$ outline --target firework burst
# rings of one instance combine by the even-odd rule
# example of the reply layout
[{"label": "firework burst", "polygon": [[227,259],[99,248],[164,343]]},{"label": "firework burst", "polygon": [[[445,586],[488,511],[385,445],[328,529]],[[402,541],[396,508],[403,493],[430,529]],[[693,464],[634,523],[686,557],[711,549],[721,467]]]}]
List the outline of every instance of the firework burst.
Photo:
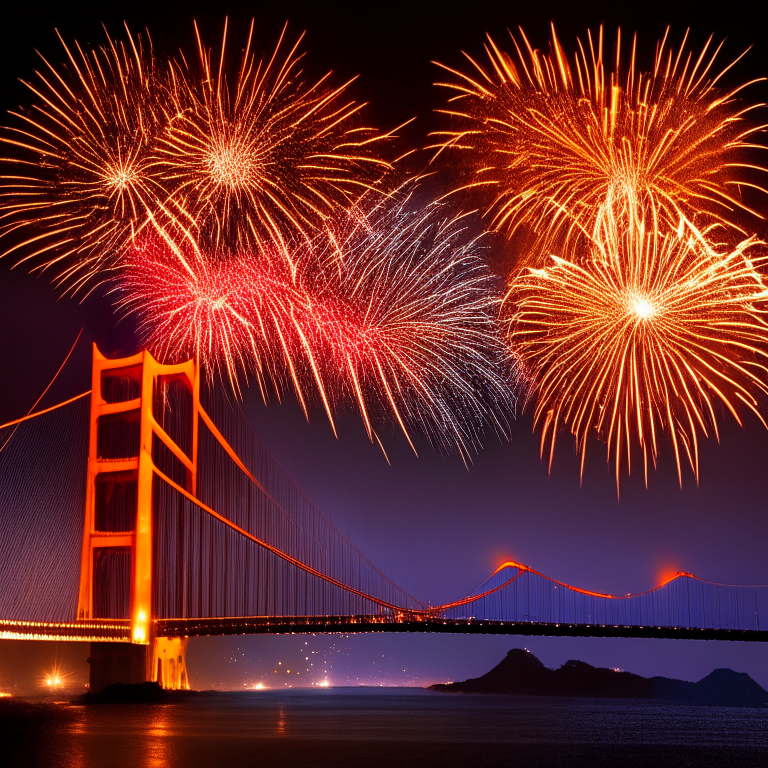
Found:
[{"label": "firework burst", "polygon": [[727,409],[739,422],[738,409],[747,407],[764,423],[758,403],[768,392],[768,293],[755,266],[766,257],[755,254],[756,244],[752,238],[721,254],[685,219],[676,232],[661,233],[653,207],[642,213],[633,202],[610,199],[597,216],[596,232],[590,251],[574,261],[554,257],[549,267],[524,271],[512,282],[507,299],[513,311],[508,340],[517,349],[534,382],[535,422],[542,427],[542,454],[549,440],[550,465],[558,428],[563,424],[574,434],[583,465],[588,436],[594,432],[607,443],[609,461],[614,457],[617,485],[623,464],[631,470],[631,446],[635,441],[641,450],[647,479],[649,460],[655,465],[662,433],[671,441],[681,482],[681,462],[687,460],[698,476],[698,436],[717,435],[717,415]]},{"label": "firework burst", "polygon": [[203,253],[196,242],[187,236],[176,243],[166,231],[159,230],[132,241],[117,281],[121,309],[139,315],[141,334],[146,345],[159,360],[176,362],[191,358],[196,360],[210,373],[217,373],[228,380],[235,390],[239,391],[239,376],[253,372],[264,396],[269,383],[282,383],[287,365],[291,371],[295,331],[291,318],[295,308],[303,302],[304,294],[294,286],[287,254],[263,243],[250,254],[236,257],[229,253]]},{"label": "firework burst", "polygon": [[286,28],[271,55],[259,60],[252,50],[253,22],[234,82],[226,67],[227,28],[216,60],[198,37],[198,64],[194,67],[172,62],[170,80],[176,114],[158,143],[156,168],[189,215],[192,225],[217,247],[224,238],[231,247],[248,247],[252,236],[281,244],[299,236],[305,239],[329,217],[371,188],[392,166],[377,153],[389,137],[359,123],[360,106],[345,96],[349,83],[336,87],[329,86],[330,74],[311,85],[302,79],[300,45],[303,35],[293,44],[286,43]]},{"label": "firework burst", "polygon": [[506,435],[509,417],[514,411],[515,367],[500,338],[496,319],[500,302],[476,241],[467,238],[465,220],[450,217],[443,206],[414,199],[415,193],[406,187],[391,199],[378,204],[361,216],[351,212],[335,223],[313,246],[318,266],[307,279],[313,297],[304,320],[305,334],[320,351],[317,356],[333,397],[356,403],[370,435],[372,421],[383,415],[394,417],[406,435],[416,432],[426,435],[433,444],[457,447],[464,456],[479,445],[485,425]]},{"label": "firework burst", "polygon": [[287,46],[285,29],[272,55],[260,61],[252,51],[253,23],[234,83],[226,66],[226,28],[216,64],[198,36],[198,66],[188,66],[183,56],[158,67],[148,38],[128,35],[124,43],[109,38],[103,47],[90,51],[64,44],[68,63],[56,68],[43,59],[44,66],[30,87],[35,100],[31,109],[13,114],[17,123],[0,134],[7,152],[0,180],[0,231],[10,244],[5,253],[22,253],[22,261],[35,260],[40,268],[54,268],[58,282],[75,291],[90,282],[94,285],[119,266],[145,229],[179,232],[177,239],[193,239],[213,251],[258,249],[267,241],[285,253],[295,239],[306,239],[327,220],[377,184],[392,166],[379,155],[389,137],[359,123],[360,106],[346,98],[347,85],[330,86],[330,75],[310,84],[302,80],[300,42]]},{"label": "firework burst", "polygon": [[43,58],[35,82],[25,83],[36,99],[31,109],[13,114],[17,125],[5,129],[0,139],[12,156],[3,159],[4,168],[0,190],[0,232],[16,241],[5,253],[23,252],[22,261],[37,260],[42,268],[54,268],[57,280],[76,290],[91,278],[115,266],[127,241],[152,217],[159,214],[165,194],[151,170],[151,153],[155,139],[165,121],[162,94],[149,41],[128,33],[126,42],[109,39],[102,47],[85,53],[79,45],[69,46],[60,38],[68,59],[66,65],[56,68]]},{"label": "firework burst", "polygon": [[550,50],[546,55],[534,49],[522,31],[519,39],[512,36],[515,54],[506,54],[489,38],[486,47],[490,68],[485,67],[468,57],[473,71],[470,75],[445,67],[457,80],[441,84],[453,90],[452,106],[444,111],[455,123],[455,130],[440,132],[440,150],[456,150],[467,165],[471,176],[459,189],[485,190],[488,195],[487,213],[494,227],[512,236],[519,227],[531,227],[543,246],[535,252],[572,252],[581,231],[593,231],[596,213],[611,194],[634,194],[640,205],[651,205],[675,227],[682,214],[702,230],[715,226],[746,233],[737,226],[741,212],[750,210],[740,194],[743,187],[756,186],[752,172],[766,170],[750,163],[754,134],[764,129],[748,120],[757,105],[741,104],[738,99],[746,84],[731,90],[720,90],[720,81],[732,65],[719,70],[715,63],[723,45],[713,46],[711,37],[697,56],[686,50],[686,39],[675,52],[668,44],[668,34],[658,43],[652,70],[644,73],[637,67],[635,39],[627,63],[622,57],[620,31],[616,39],[615,56],[610,63],[605,59],[602,27],[596,40],[589,32],[586,42],[578,41],[578,53],[569,60],[553,29]]},{"label": "firework burst", "polygon": [[415,431],[425,435],[435,446],[458,450],[464,457],[478,447],[484,427],[506,435],[509,415],[514,412],[514,368],[499,333],[496,317],[500,299],[478,254],[478,244],[466,240],[462,221],[448,218],[442,206],[427,205],[414,213],[409,193],[400,192],[391,199],[357,208],[340,216],[296,256],[265,246],[251,253],[205,254],[190,240],[177,245],[165,232],[136,245],[118,285],[122,308],[139,316],[147,346],[161,359],[181,359],[193,355],[210,372],[223,372],[237,389],[239,376],[255,370],[264,397],[290,383],[306,413],[313,396],[321,401],[333,426],[335,412],[346,403],[357,404],[370,438],[377,441],[382,425],[394,419],[412,444]]}]

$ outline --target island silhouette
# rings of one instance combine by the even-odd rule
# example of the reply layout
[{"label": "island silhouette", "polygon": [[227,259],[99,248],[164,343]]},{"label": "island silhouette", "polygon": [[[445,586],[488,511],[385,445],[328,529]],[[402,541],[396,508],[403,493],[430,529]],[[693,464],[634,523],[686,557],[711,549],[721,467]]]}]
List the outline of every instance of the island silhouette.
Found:
[{"label": "island silhouette", "polygon": [[557,669],[549,669],[530,651],[516,648],[510,650],[502,661],[484,675],[463,681],[428,686],[432,690],[445,692],[579,697],[662,699],[700,705],[762,707],[768,706],[768,692],[747,674],[727,669],[717,669],[696,683],[659,676],[647,678],[629,672],[606,668],[599,668],[578,660],[569,660]]}]

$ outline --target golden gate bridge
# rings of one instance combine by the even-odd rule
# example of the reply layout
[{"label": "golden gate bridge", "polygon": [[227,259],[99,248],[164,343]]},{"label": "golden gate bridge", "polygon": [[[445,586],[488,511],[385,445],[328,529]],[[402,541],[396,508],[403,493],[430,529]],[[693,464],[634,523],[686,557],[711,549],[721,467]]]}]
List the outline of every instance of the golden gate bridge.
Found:
[{"label": "golden gate bridge", "polygon": [[243,415],[210,387],[203,387],[195,363],[161,365],[146,351],[124,359],[106,359],[94,345],[91,390],[59,404],[0,426],[0,585],[0,638],[91,641],[91,688],[95,691],[110,683],[154,680],[169,688],[187,687],[185,648],[189,636],[264,633],[407,631],[768,641],[768,586],[720,585],[683,572],[645,593],[616,596],[578,589],[516,562],[506,562],[465,598],[437,606],[414,598],[374,565],[309,498],[272,457]]}]

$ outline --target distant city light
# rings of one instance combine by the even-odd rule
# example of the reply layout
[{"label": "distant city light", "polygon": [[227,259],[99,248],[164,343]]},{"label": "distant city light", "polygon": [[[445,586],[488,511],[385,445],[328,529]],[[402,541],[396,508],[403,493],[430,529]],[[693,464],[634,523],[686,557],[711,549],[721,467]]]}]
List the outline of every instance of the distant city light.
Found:
[{"label": "distant city light", "polygon": [[64,687],[66,683],[66,679],[72,673],[63,673],[61,664],[57,659],[52,670],[43,673],[41,682],[50,692],[57,693],[60,689]]}]

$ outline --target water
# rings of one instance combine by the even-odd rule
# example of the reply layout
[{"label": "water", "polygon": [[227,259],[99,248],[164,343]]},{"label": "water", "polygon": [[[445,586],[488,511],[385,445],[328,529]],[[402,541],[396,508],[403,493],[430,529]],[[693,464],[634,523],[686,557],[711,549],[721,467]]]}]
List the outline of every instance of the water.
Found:
[{"label": "water", "polygon": [[203,695],[180,704],[148,705],[67,705],[64,719],[25,743],[22,753],[8,756],[14,765],[65,766],[69,768],[261,767],[302,766],[353,766],[399,768],[411,766],[504,766],[546,768],[652,766],[658,768],[669,766],[768,766],[768,710],[696,707],[646,701],[487,696],[437,693],[414,689],[302,690]]}]

